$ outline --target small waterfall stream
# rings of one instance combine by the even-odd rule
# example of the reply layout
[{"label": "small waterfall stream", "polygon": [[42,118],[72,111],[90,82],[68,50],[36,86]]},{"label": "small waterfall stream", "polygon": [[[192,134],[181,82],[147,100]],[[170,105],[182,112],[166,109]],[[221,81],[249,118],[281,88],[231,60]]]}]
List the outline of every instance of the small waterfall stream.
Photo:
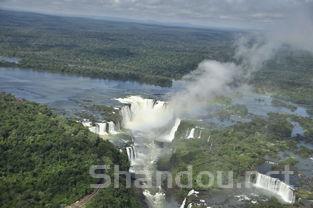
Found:
[{"label": "small waterfall stream", "polygon": [[126,147],[126,149],[129,161],[132,163],[137,157],[137,153],[136,150],[134,146],[129,146],[131,147]]},{"label": "small waterfall stream", "polygon": [[195,128],[192,128],[187,138],[188,139],[193,139],[195,134]]},{"label": "small waterfall stream", "polygon": [[117,134],[117,127],[114,122],[110,121],[111,122],[106,122],[94,123],[94,124],[88,120],[84,120],[83,122],[82,120],[82,125],[86,127],[92,132],[99,135],[100,136],[104,136],[108,135]]}]

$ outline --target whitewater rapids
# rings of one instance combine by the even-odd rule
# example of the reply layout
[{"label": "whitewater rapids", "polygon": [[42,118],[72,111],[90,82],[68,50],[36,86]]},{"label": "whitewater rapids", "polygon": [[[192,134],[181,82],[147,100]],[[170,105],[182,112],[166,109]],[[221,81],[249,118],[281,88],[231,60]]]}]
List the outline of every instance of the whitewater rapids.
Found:
[{"label": "whitewater rapids", "polygon": [[[156,163],[164,150],[159,144],[162,143],[170,143],[174,140],[176,131],[179,127],[181,120],[175,117],[173,109],[170,108],[166,102],[150,99],[146,99],[139,96],[132,96],[125,98],[121,98],[115,99],[124,105],[120,108],[120,112],[122,119],[122,127],[131,131],[134,138],[134,144],[126,148],[128,157],[131,164],[130,171],[136,175],[143,174],[148,184],[154,184],[153,174],[156,170]],[[161,187],[155,187],[144,189],[143,193],[146,199],[147,204],[152,208],[165,208],[166,196]]]}]

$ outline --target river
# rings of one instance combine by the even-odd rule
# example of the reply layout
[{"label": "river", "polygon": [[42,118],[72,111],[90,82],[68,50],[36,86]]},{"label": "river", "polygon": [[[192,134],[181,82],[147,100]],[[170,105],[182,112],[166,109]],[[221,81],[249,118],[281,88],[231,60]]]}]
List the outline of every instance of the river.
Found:
[{"label": "river", "polygon": [[[181,120],[172,116],[172,112],[168,112],[165,103],[161,101],[155,102],[151,99],[164,100],[170,94],[180,89],[179,82],[174,83],[174,87],[170,88],[166,88],[129,81],[118,81],[98,79],[69,75],[18,69],[19,68],[8,68],[0,67],[0,91],[10,93],[18,97],[39,103],[47,105],[59,113],[72,117],[80,113],[88,110],[88,106],[96,104],[97,105],[123,106],[123,104],[129,104],[133,106],[133,109],[128,109],[128,105],[124,106],[124,115],[133,114],[132,120],[124,120],[128,116],[123,116],[125,127],[131,131],[134,138],[132,146],[128,147],[128,151],[133,151],[132,155],[137,156],[130,158],[132,166],[132,171],[136,172],[143,171],[146,175],[151,175],[155,169],[155,164],[158,159],[164,152],[163,144],[171,143]],[[203,115],[200,120],[209,123],[214,123],[223,126],[227,126],[240,121],[247,122],[252,114],[256,116],[265,116],[271,112],[294,114],[303,117],[309,116],[304,108],[297,107],[298,111],[293,112],[285,107],[276,107],[272,105],[271,96],[249,93],[232,99],[232,104],[242,105],[246,106],[248,114],[247,119],[237,118],[228,120],[216,118],[214,114]],[[144,193],[151,207],[163,207],[165,198],[164,191],[157,189],[146,189]],[[168,199],[166,207],[178,207],[179,205],[172,199]],[[212,109],[207,112],[212,113],[216,106]],[[161,142],[162,147],[158,146]],[[151,119],[155,116],[155,120]]]},{"label": "river", "polygon": [[114,105],[118,103],[114,98],[125,97],[129,95],[140,95],[146,97],[159,98],[171,91],[171,88],[164,88],[156,86],[148,85],[130,81],[118,81],[98,79],[69,75],[45,72],[41,72],[30,70],[24,70],[16,68],[8,68],[0,67],[0,91],[10,93],[18,97],[46,105],[60,112],[70,116],[87,109],[85,105],[96,104]]}]

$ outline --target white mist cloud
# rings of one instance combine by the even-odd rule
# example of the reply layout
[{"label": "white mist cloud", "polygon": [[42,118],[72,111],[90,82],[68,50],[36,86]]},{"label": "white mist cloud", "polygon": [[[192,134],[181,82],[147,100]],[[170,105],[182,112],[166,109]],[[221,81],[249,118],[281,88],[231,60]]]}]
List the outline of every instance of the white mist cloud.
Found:
[{"label": "white mist cloud", "polygon": [[173,108],[178,116],[186,116],[190,115],[194,116],[201,115],[208,105],[210,100],[222,95],[226,95],[234,91],[233,85],[236,79],[241,76],[241,71],[239,67],[233,63],[221,63],[216,61],[210,60],[206,60],[201,62],[196,70],[184,77],[184,80],[182,81],[183,87],[184,86],[182,90],[173,95],[170,101],[170,106],[175,106],[171,108]]},{"label": "white mist cloud", "polygon": [[129,107],[122,108],[121,112],[123,116],[123,126],[129,129],[136,130],[146,131],[150,131],[153,129],[157,129],[165,126],[173,120],[173,110],[170,108],[165,108],[164,102],[160,101],[156,102],[151,99],[145,99],[141,97],[137,96],[132,96],[125,98],[117,98],[118,101],[124,104],[131,104],[131,109],[127,108]]},{"label": "white mist cloud", "polygon": [[[287,46],[295,50],[303,50],[308,52],[313,53],[313,5],[308,3],[307,7],[299,7],[291,13],[284,19],[276,22],[268,27],[267,27],[265,31],[260,32],[241,37],[237,43],[237,49],[235,57],[241,60],[243,66],[246,70],[247,74],[245,75],[250,76],[250,73],[258,70],[280,50],[283,46]],[[311,3],[313,1],[306,1]]]},{"label": "white mist cloud", "polygon": [[313,53],[313,7],[309,7],[311,8],[306,8],[302,10],[298,11],[291,16],[280,24],[276,24],[271,33],[267,35],[269,39],[276,42],[280,42],[282,44],[287,44],[296,49],[305,50]]},{"label": "white mist cloud", "polygon": [[[222,63],[215,61],[206,60],[199,64],[198,68],[193,72],[185,77],[183,83],[184,89],[173,96],[171,102],[178,113],[197,115],[202,113],[202,110],[205,110],[209,100],[215,97],[228,94],[233,92],[240,87],[245,85],[244,81],[251,76],[252,72],[260,70],[264,63],[273,58],[276,53],[284,46],[287,46],[297,50],[304,50],[313,53],[313,5],[306,7],[298,7],[284,19],[276,22],[267,27],[265,31],[259,31],[240,38],[237,43],[237,48],[235,58],[240,59],[240,66],[233,63]],[[311,1],[306,1],[310,3]]]}]

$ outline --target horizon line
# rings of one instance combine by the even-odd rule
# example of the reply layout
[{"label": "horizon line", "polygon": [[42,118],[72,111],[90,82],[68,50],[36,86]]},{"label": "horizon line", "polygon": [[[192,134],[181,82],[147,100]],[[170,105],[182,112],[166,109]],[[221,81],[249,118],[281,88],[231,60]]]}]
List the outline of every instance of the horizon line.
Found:
[{"label": "horizon line", "polygon": [[36,11],[34,11],[19,9],[0,7],[0,11],[4,11],[21,13],[25,13],[41,15],[53,17],[77,18],[90,19],[92,20],[107,21],[123,23],[131,23],[147,25],[154,26],[158,26],[176,28],[196,29],[211,30],[232,31],[252,31],[257,29],[241,28],[237,27],[217,26],[206,26],[201,24],[181,23],[177,22],[173,23],[168,23],[161,21],[155,21],[153,20],[145,21],[133,18],[117,17],[110,16],[86,15],[71,14],[59,13],[55,13]]}]

